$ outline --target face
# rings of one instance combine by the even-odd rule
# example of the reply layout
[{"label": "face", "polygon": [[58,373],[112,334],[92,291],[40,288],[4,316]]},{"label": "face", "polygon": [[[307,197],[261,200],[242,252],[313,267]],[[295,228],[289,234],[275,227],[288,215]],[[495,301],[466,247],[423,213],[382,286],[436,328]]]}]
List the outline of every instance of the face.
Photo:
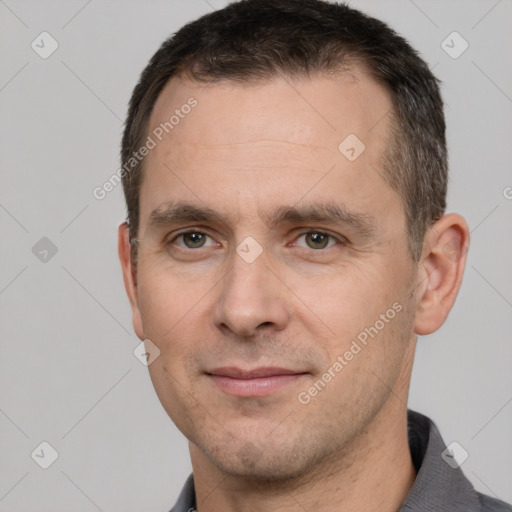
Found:
[{"label": "face", "polygon": [[149,366],[150,376],[164,409],[191,443],[191,449],[210,464],[229,474],[278,479],[298,475],[350,447],[356,438],[394,398],[391,391],[410,369],[406,361],[413,339],[412,286],[415,269],[407,248],[405,211],[398,194],[385,183],[381,159],[390,135],[386,114],[392,109],[389,94],[362,73],[355,72],[335,78],[281,79],[254,86],[229,83],[201,85],[173,77],[160,95],[151,117],[149,134],[176,113],[173,126],[147,155],[141,191],[137,273],[133,308],[135,329],[140,338],[151,340],[161,353]]}]

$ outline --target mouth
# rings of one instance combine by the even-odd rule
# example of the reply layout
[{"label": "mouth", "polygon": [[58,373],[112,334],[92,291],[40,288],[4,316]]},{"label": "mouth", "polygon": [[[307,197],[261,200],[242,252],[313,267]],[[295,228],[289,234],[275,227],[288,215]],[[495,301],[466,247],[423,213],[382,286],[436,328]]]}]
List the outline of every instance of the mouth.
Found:
[{"label": "mouth", "polygon": [[222,367],[206,372],[206,374],[212,381],[216,387],[228,394],[239,397],[261,397],[269,395],[303,378],[309,373],[290,369],[271,367],[267,367],[245,370],[235,367]]}]

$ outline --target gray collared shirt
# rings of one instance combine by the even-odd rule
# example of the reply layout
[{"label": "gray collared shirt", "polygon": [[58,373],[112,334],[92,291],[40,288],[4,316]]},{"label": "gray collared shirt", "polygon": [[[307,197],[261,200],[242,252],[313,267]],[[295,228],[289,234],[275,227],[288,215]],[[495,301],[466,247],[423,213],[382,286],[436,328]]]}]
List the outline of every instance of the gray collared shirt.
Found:
[{"label": "gray collared shirt", "polygon": [[[398,512],[512,512],[512,506],[495,498],[477,492],[458,466],[453,468],[440,456],[446,447],[436,426],[429,418],[416,412],[408,410],[408,431],[411,454],[417,473],[416,479],[406,498]],[[170,512],[191,512],[196,510],[196,504],[193,475],[188,477],[175,505]]]}]

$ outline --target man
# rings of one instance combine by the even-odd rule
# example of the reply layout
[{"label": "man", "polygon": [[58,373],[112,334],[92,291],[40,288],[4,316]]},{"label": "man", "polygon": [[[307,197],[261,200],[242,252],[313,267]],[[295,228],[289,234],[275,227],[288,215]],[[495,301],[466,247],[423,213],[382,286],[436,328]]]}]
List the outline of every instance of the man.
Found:
[{"label": "man", "polygon": [[474,491],[431,420],[406,408],[416,337],[432,333],[444,323],[461,284],[469,238],[467,223],[457,214],[445,214],[447,171],[444,113],[436,78],[407,42],[382,23],[348,7],[315,0],[243,0],[192,22],[163,44],[144,71],[132,97],[122,145],[123,181],[129,220],[119,227],[119,252],[136,333],[146,346],[150,375],[162,405],[189,442],[193,471],[172,511],[252,511],[275,510],[370,511],[423,510],[449,511],[512,510],[509,505]]}]

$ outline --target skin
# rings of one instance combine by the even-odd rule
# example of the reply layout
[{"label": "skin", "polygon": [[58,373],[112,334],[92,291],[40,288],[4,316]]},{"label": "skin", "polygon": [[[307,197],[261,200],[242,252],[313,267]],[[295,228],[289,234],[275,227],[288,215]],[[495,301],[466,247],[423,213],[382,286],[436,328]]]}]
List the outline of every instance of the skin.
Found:
[{"label": "skin", "polygon": [[[119,253],[135,331],[141,340],[150,339],[161,353],[149,366],[150,376],[163,407],[189,441],[199,511],[338,510],[396,511],[401,505],[416,477],[407,442],[406,405],[417,335],[430,334],[443,324],[454,302],[462,279],[469,236],[465,220],[457,214],[446,214],[427,231],[421,260],[414,263],[408,250],[405,211],[399,195],[384,180],[380,158],[390,136],[386,113],[392,108],[388,93],[358,69],[340,76],[303,79],[281,78],[258,84],[215,83],[207,86],[176,77],[170,80],[156,102],[149,125],[155,128],[193,95],[199,103],[147,156],[140,198],[138,263],[132,264],[127,224],[119,226]],[[248,368],[277,366],[304,372],[298,379],[264,397],[238,397],[226,393],[215,384],[207,370],[225,366]],[[287,222],[268,228],[265,215],[282,206],[301,206],[307,203],[335,203],[374,220],[371,234],[358,226],[316,221]],[[350,347],[353,340],[397,303],[403,307],[306,405],[298,401],[298,394],[308,390]],[[176,225],[151,225],[151,213],[177,200],[215,210],[224,219],[219,222],[182,222]],[[337,147],[350,134],[356,134],[367,148],[355,161],[349,161]],[[259,257],[249,264],[235,250],[250,235],[263,249]],[[204,246],[196,248],[188,237],[174,238],[188,228],[206,233]],[[326,247],[318,247],[306,233],[332,234]]]}]

